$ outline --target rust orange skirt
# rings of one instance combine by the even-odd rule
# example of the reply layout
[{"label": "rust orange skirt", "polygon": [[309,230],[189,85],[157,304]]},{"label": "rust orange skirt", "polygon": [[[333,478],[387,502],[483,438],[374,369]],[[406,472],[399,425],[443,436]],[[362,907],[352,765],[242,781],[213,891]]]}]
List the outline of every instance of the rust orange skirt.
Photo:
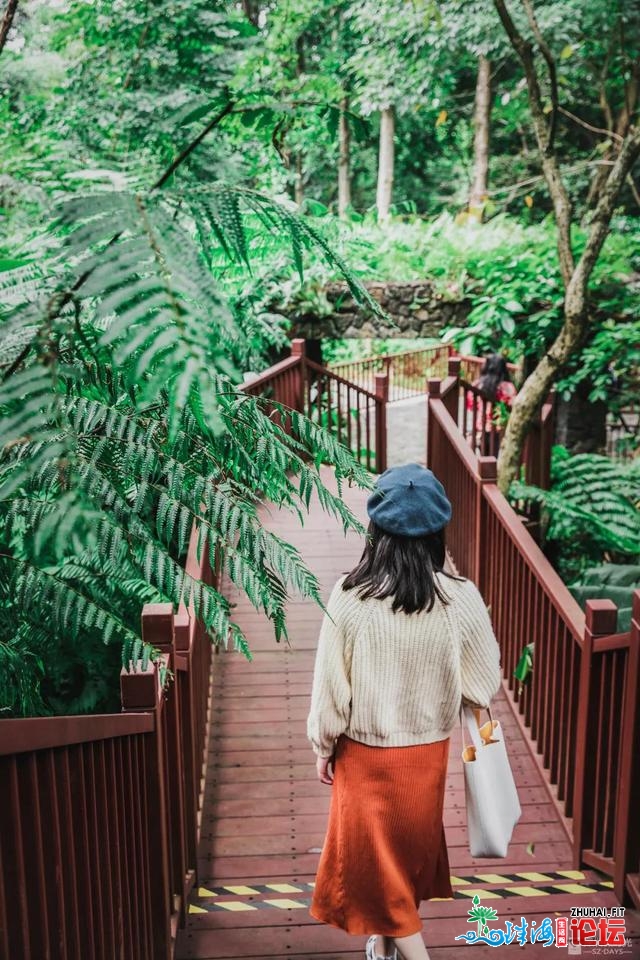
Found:
[{"label": "rust orange skirt", "polygon": [[328,828],[319,863],[310,911],[311,917],[354,934],[378,934],[393,937],[409,936],[423,929],[418,909],[422,900],[453,897],[443,822],[444,795],[450,740],[404,747],[373,747],[342,736],[337,741]]}]

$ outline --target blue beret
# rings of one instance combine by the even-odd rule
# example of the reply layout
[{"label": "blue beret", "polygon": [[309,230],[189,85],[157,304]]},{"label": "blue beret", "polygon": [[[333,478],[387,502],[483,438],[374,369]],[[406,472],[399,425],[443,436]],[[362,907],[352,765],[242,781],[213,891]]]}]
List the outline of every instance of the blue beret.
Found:
[{"label": "blue beret", "polygon": [[438,531],[445,527],[451,518],[452,508],[442,485],[431,471],[415,463],[390,468],[379,476],[376,485],[367,502],[368,515],[373,522],[387,533],[411,537],[421,537]]}]

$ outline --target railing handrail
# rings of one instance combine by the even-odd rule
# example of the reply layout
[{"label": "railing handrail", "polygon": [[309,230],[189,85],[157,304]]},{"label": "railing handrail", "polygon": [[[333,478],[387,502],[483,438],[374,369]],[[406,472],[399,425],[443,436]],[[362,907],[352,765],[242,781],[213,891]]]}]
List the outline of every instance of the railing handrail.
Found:
[{"label": "railing handrail", "polygon": [[354,367],[385,360],[418,355],[426,352],[435,353],[445,351],[449,352],[448,346],[443,344],[410,349],[394,353],[380,354],[354,360],[345,360],[329,363],[328,366],[332,371],[342,366],[349,366]]},{"label": "railing handrail", "polygon": [[[454,509],[449,540],[454,562],[477,583],[491,609],[501,653],[505,690],[512,688],[516,722],[538,750],[533,755],[572,845],[574,867],[587,865],[612,876],[614,891],[622,904],[627,894],[640,905],[640,850],[634,816],[640,794],[640,771],[638,767],[638,724],[640,720],[640,590],[634,594],[632,630],[615,633],[617,606],[608,599],[589,600],[584,613],[496,484],[496,458],[476,456],[458,423],[459,407],[442,401],[441,381],[429,380],[428,465],[437,471],[438,461],[442,466],[441,480],[450,486]],[[534,669],[529,684],[514,685],[515,671],[523,644],[535,642]],[[542,412],[543,425],[552,408],[550,401]],[[486,551],[487,563],[483,564],[481,549]]]},{"label": "railing handrail", "polygon": [[594,638],[593,643],[593,653],[602,653],[614,650],[622,650],[630,648],[631,636],[631,631],[627,631]]},{"label": "railing handrail", "polygon": [[346,386],[356,391],[374,401],[381,399],[374,393],[361,386],[343,378],[328,368],[305,357],[304,362],[306,368],[322,374],[333,381]]},{"label": "railing handrail", "polygon": [[465,389],[465,391],[471,392],[476,395],[484,399],[487,399],[479,388],[465,379],[461,377],[459,381],[460,386]]},{"label": "railing handrail", "polygon": [[484,400],[488,403],[499,402],[498,400],[492,401],[487,397],[485,395],[479,387],[472,383],[461,377],[459,380],[459,384],[466,392],[470,392]]},{"label": "railing handrail", "polygon": [[272,380],[277,378],[281,374],[297,366],[302,362],[302,357],[293,355],[280,361],[250,380],[243,381],[237,388],[238,392],[264,386]]},{"label": "railing handrail", "polygon": [[0,748],[0,756],[7,756],[20,753],[81,744],[91,741],[116,738],[151,732],[154,728],[154,714],[150,710],[132,713],[117,714],[72,715],[53,717],[19,718],[9,718],[2,720]]},{"label": "railing handrail", "polygon": [[477,456],[469,444],[463,439],[462,443],[458,442],[459,429],[457,425],[450,415],[442,399],[442,391],[439,396],[430,396],[429,403],[430,408],[438,419],[442,429],[456,447],[457,451],[467,470],[474,477],[479,474]]},{"label": "railing handrail", "polygon": [[582,647],[585,621],[585,614],[547,558],[525,528],[522,521],[495,484],[490,483],[483,486],[483,494],[494,512],[499,518],[508,536],[516,546],[520,554],[570,631],[575,641]]},{"label": "railing handrail", "polygon": [[[474,355],[460,355],[461,361],[471,363],[475,365],[479,365],[484,364],[486,357]],[[517,373],[519,369],[517,364],[511,362],[507,362],[507,367],[511,373]]]}]

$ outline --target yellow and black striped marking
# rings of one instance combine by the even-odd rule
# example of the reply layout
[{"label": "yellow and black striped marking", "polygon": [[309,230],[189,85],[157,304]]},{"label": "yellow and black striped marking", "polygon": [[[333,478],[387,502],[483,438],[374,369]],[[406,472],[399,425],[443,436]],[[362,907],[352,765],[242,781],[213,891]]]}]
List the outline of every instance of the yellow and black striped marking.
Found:
[{"label": "yellow and black striped marking", "polygon": [[[484,899],[502,899],[512,897],[542,897],[556,894],[569,893],[573,895],[588,894],[613,888],[613,882],[605,879],[597,880],[590,879],[581,871],[568,870],[542,873],[532,871],[510,874],[486,873],[468,876],[451,876],[451,883],[454,890],[454,899],[470,899],[477,893]],[[305,894],[314,888],[314,882],[296,883],[274,883],[269,884],[231,885],[208,888],[200,885],[192,895],[189,912],[195,914],[216,911],[239,912],[263,909],[276,909],[291,910],[308,908],[311,902],[310,897],[272,896],[276,894]],[[508,886],[486,887],[477,884],[508,884]],[[239,899],[228,899],[231,894]]]}]

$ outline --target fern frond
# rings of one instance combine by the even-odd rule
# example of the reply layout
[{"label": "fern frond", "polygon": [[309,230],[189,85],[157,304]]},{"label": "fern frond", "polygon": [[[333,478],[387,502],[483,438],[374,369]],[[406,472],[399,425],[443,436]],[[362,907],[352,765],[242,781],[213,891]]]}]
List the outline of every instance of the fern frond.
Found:
[{"label": "fern frond", "polygon": [[[230,604],[216,589],[188,575],[181,561],[195,523],[201,548],[206,538],[211,564],[220,555],[231,578],[273,622],[276,640],[286,639],[286,604],[290,592],[321,601],[318,583],[295,548],[263,528],[256,504],[262,498],[294,512],[302,522],[313,497],[348,529],[364,530],[340,497],[322,486],[319,463],[333,463],[339,493],[343,480],[369,487],[371,479],[350,453],[319,425],[273,401],[238,393],[235,359],[247,355],[243,332],[259,338],[236,307],[231,311],[211,273],[211,254],[202,243],[221,246],[225,256],[246,267],[258,246],[255,229],[287,236],[297,270],[310,249],[339,262],[303,217],[259,194],[221,183],[198,190],[165,190],[145,197],[130,190],[107,189],[66,200],[46,243],[47,254],[28,280],[30,291],[0,274],[0,293],[8,291],[1,321],[6,335],[0,360],[5,382],[0,387],[0,493],[2,564],[13,619],[41,649],[120,640],[123,663],[146,661],[155,654],[141,643],[138,621],[142,602],[162,599],[191,608],[215,642],[227,644],[250,658],[249,644],[239,625],[233,622]],[[36,634],[33,616],[47,623],[47,637]],[[87,706],[95,695],[88,687],[75,702]],[[367,303],[368,294],[354,280],[356,298]],[[88,685],[103,682],[100,670],[91,674]]]},{"label": "fern frond", "polygon": [[69,583],[60,576],[46,569],[37,567],[27,560],[14,560],[16,568],[11,585],[11,591],[17,605],[29,605],[32,609],[41,609],[48,616],[58,632],[64,631],[76,637],[84,630],[95,630],[101,633],[106,644],[113,637],[124,639],[133,632],[110,611]]},{"label": "fern frond", "polygon": [[547,491],[518,482],[513,484],[510,493],[510,498],[538,503],[548,515],[547,539],[570,541],[575,535],[593,540],[604,550],[615,550],[630,555],[640,554],[640,472],[636,464],[625,465],[602,456],[591,454],[582,454],[570,457],[554,450],[551,490]]}]

